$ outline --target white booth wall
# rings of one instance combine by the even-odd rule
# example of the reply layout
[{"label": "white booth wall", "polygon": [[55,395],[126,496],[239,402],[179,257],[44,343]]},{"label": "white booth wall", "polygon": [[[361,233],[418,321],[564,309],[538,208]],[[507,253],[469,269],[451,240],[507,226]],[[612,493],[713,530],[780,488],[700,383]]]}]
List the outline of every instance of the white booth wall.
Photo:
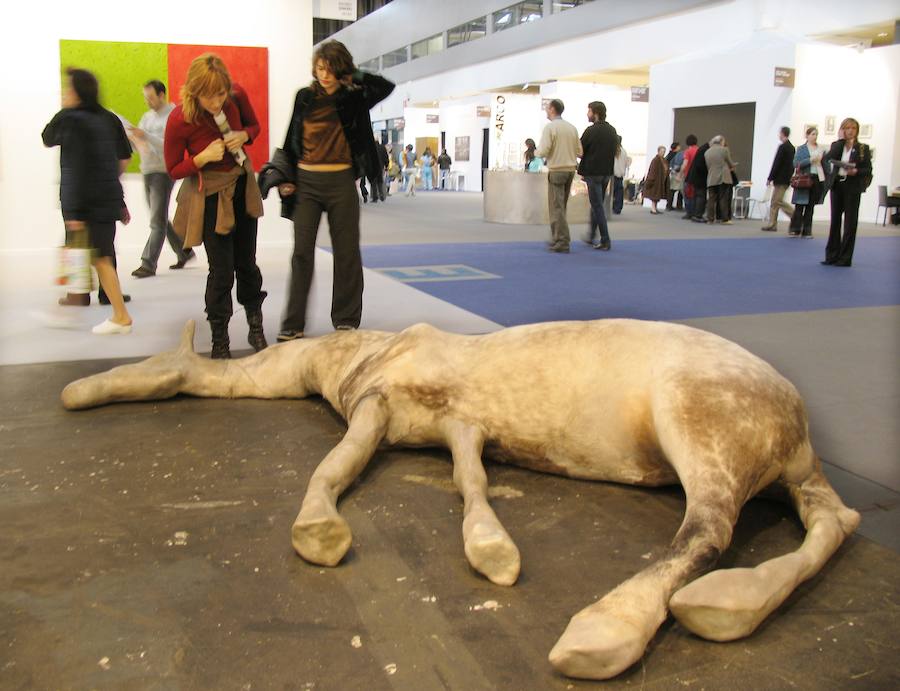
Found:
[{"label": "white booth wall", "polygon": [[[853,116],[863,124],[872,124],[873,137],[862,140],[876,150],[873,183],[861,202],[860,221],[874,222],[877,208],[877,185],[900,185],[900,155],[897,142],[897,128],[900,108],[900,45],[862,51],[822,44],[799,43],[790,37],[761,32],[746,41],[727,50],[693,55],[652,66],[650,70],[650,114],[647,142],[667,144],[673,133],[675,108],[748,102],[756,103],[753,152],[753,175],[751,197],[759,199],[765,193],[766,181],[778,144],[780,126],[787,125],[792,129],[792,142],[798,147],[803,141],[804,124],[819,124],[820,130],[819,142],[826,145],[837,139],[836,134],[825,134],[825,116],[834,115],[838,125],[844,117]],[[774,67],[787,67],[796,69],[794,88],[774,86]],[[815,212],[819,220],[830,217],[828,202]],[[697,132],[701,142],[717,132]],[[738,166],[738,179],[747,179]]]},{"label": "white booth wall", "polygon": [[[873,149],[873,183],[861,199],[860,221],[871,222],[875,220],[878,203],[877,185],[886,185],[889,190],[900,185],[900,140],[897,135],[900,122],[900,44],[858,52],[854,49],[820,44],[800,44],[796,52],[796,85],[794,90],[790,123],[793,133],[792,140],[798,147],[803,141],[804,124],[816,124],[819,128],[819,143],[827,145],[837,139],[837,134],[825,134],[825,118],[835,116],[835,128],[846,117],[855,117],[863,126],[871,125],[872,136],[859,139]],[[826,200],[822,216],[827,215],[829,205]]]},{"label": "white booth wall", "polygon": [[[269,53],[270,113],[269,129],[272,146],[279,146],[288,123],[296,89],[309,83],[312,48],[311,3],[292,0],[260,0],[249,13],[242,0],[218,0],[213,17],[208,6],[172,0],[160,0],[153,5],[153,21],[128,21],[121,12],[110,12],[110,3],[102,0],[82,0],[77,3],[54,3],[52,9],[41,3],[17,4],[14,27],[0,44],[4,96],[0,103],[0,251],[43,250],[61,245],[63,233],[59,204],[59,148],[44,149],[40,137],[43,127],[60,107],[60,39],[148,42],[268,47]],[[127,227],[118,226],[117,246],[143,247],[150,229],[141,174],[125,174],[122,181],[133,222]],[[259,243],[292,243],[290,223],[280,218],[277,195],[269,195],[260,224]],[[237,21],[223,21],[224,17],[241,18]]]},{"label": "white booth wall", "polygon": [[[760,198],[764,192],[768,173],[778,143],[777,136],[780,127],[791,122],[791,89],[773,86],[775,67],[795,67],[796,43],[767,33],[758,33],[748,40],[727,50],[691,56],[652,66],[650,70],[650,87],[649,120],[647,141],[657,145],[671,143],[674,129],[674,108],[753,102],[756,104],[752,161],[753,178],[752,197]],[[702,143],[720,132],[695,132]],[[745,181],[747,168],[742,171],[738,161],[737,177]]]},{"label": "white booth wall", "polygon": [[[446,132],[446,149],[452,161],[451,170],[460,174],[464,179],[460,190],[471,191],[481,191],[481,179],[483,136],[483,130],[489,127],[490,120],[488,116],[477,116],[477,107],[490,108],[491,94],[482,94],[465,98],[441,101],[439,108],[441,130]],[[456,156],[455,143],[457,137],[469,137],[469,161],[460,161]]]}]

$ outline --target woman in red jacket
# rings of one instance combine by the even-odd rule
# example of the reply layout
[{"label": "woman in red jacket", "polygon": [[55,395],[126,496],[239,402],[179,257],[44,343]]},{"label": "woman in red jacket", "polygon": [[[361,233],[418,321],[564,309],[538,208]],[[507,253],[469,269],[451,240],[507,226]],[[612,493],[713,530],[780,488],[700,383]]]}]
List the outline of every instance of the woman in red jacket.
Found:
[{"label": "woman in red jacket", "polygon": [[244,306],[249,327],[248,342],[257,351],[267,347],[262,325],[262,304],[267,294],[262,289],[262,276],[256,262],[257,220],[262,214],[262,201],[250,161],[242,147],[259,135],[260,126],[244,89],[232,82],[225,63],[214,53],[206,53],[192,60],[181,95],[182,103],[172,111],[166,126],[164,149],[167,170],[173,179],[185,179],[177,196],[177,208],[173,223],[186,249],[203,243],[207,253],[209,268],[205,295],[206,311],[212,333],[212,358],[231,358],[228,325],[232,312],[231,290],[237,278],[237,301]]}]

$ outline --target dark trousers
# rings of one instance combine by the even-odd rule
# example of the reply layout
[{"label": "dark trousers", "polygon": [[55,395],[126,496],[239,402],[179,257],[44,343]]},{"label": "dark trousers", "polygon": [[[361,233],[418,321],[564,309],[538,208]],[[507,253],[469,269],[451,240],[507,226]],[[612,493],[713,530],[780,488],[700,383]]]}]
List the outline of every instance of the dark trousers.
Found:
[{"label": "dark trousers", "polygon": [[714,223],[718,214],[719,220],[727,220],[727,193],[725,184],[708,186],[707,191],[706,217],[709,223]]},{"label": "dark trousers", "polygon": [[568,201],[575,172],[569,171],[555,171],[551,170],[548,174],[548,200],[551,231],[551,246],[560,249],[568,248],[570,244],[570,237],[569,228],[566,216]]},{"label": "dark trousers", "polygon": [[372,193],[373,201],[386,201],[386,194],[383,176],[376,176],[378,177],[368,179],[369,181]]},{"label": "dark trousers", "polygon": [[605,243],[609,242],[608,226],[604,206],[607,188],[610,180],[610,176],[585,176],[590,206],[590,222],[589,239],[591,243],[595,242],[596,236],[599,232],[600,242]]},{"label": "dark trousers", "polygon": [[182,239],[178,237],[168,217],[170,198],[174,182],[167,173],[148,173],[143,175],[146,199],[150,210],[150,225],[151,231],[141,257],[141,263],[143,267],[155,272],[165,238],[175,254],[179,262],[185,262],[189,256],[188,251],[184,250]]},{"label": "dark trousers", "polygon": [[[680,211],[683,207],[683,193],[679,190],[673,190],[670,186],[667,190],[667,211],[676,207]],[[675,205],[676,194],[677,196],[677,207],[672,205]]]},{"label": "dark trousers", "polygon": [[613,189],[612,210],[614,214],[621,214],[624,203],[624,186],[622,177],[613,177]]},{"label": "dark trousers", "polygon": [[694,186],[694,194],[692,210],[692,216],[696,218],[703,218],[704,216],[707,204],[707,191],[706,187]]},{"label": "dark trousers", "polygon": [[203,243],[207,254],[209,266],[205,297],[207,318],[211,321],[229,320],[233,312],[231,291],[237,278],[237,300],[248,312],[260,308],[267,294],[262,288],[262,274],[256,263],[257,219],[247,216],[245,199],[246,175],[242,175],[237,181],[233,200],[235,225],[231,232],[225,235],[217,234],[214,229],[216,225],[218,194],[208,195],[205,200],[203,231]]},{"label": "dark trousers", "polygon": [[816,204],[820,201],[822,193],[822,184],[818,179],[814,177],[812,186],[809,190],[809,203],[805,204],[795,204],[790,226],[790,231],[801,233],[805,236],[811,235],[814,211]]},{"label": "dark trousers", "polygon": [[[826,260],[836,263],[847,264],[851,263],[854,250],[858,219],[858,214],[861,196],[857,182],[835,181],[831,191],[831,216],[829,236],[826,248]],[[841,222],[843,216],[843,236],[841,232]]]},{"label": "dark trousers", "polygon": [[294,216],[294,249],[292,255],[288,299],[282,323],[282,331],[304,331],[308,297],[314,271],[316,238],[323,211],[327,214],[333,252],[334,273],[331,318],[334,326],[359,326],[362,312],[363,278],[359,225],[360,208],[352,171],[316,172],[297,169],[296,206]]}]

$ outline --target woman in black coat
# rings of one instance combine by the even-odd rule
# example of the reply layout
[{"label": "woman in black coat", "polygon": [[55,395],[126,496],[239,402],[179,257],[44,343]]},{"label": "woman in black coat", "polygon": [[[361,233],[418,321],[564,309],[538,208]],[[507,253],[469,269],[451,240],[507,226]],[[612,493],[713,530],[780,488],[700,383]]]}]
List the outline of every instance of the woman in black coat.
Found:
[{"label": "woman in black coat", "polygon": [[327,41],[316,50],[313,57],[313,83],[297,93],[283,149],[296,175],[295,182],[278,185],[282,198],[295,194],[294,243],[288,299],[278,340],[285,341],[303,337],[309,291],[313,275],[316,237],[322,213],[327,213],[334,256],[334,282],[331,318],[335,329],[356,329],[360,323],[362,311],[363,274],[359,243],[359,204],[355,182],[360,177],[374,178],[382,173],[368,111],[393,91],[395,84],[379,76],[358,71],[348,50],[339,41]]},{"label": "woman in black coat", "polygon": [[[824,161],[826,170],[830,170],[826,183],[831,193],[831,216],[829,237],[826,248],[826,257],[822,264],[844,267],[851,267],[857,228],[859,206],[862,194],[871,182],[872,170],[871,154],[868,145],[858,143],[859,123],[853,118],[847,118],[840,124],[843,138],[833,143]],[[841,222],[843,216],[843,236],[841,232]]]},{"label": "woman in black coat", "polygon": [[[117,222],[127,223],[130,219],[125,204],[120,178],[131,157],[131,148],[119,119],[99,104],[99,87],[96,77],[88,70],[68,68],[63,93],[63,107],[46,126],[41,136],[46,147],[60,146],[60,200],[68,240],[82,234],[87,235],[87,244],[94,251],[92,261],[101,285],[113,309],[112,316],[92,329],[94,334],[106,335],[131,333],[132,325],[116,271],[114,242]],[[76,304],[71,295],[60,300],[60,304]],[[79,304],[89,304],[89,295],[85,294],[86,301]]]}]

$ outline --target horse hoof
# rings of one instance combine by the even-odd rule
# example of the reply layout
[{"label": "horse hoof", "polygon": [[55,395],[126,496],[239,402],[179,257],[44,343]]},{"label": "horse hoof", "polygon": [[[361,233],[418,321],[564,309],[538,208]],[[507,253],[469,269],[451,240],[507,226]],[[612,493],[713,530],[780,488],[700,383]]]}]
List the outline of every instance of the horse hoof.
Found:
[{"label": "horse hoof", "polygon": [[336,566],[349,549],[352,541],[352,536],[349,526],[345,520],[338,515],[330,516],[304,517],[301,512],[292,528],[292,544],[297,553],[308,562],[326,566]]},{"label": "horse hoof", "polygon": [[494,583],[499,585],[510,586],[514,584],[518,577],[520,570],[520,553],[508,534],[504,530],[480,523],[474,526],[464,542],[465,553],[470,565]]},{"label": "horse hoof", "polygon": [[606,612],[593,612],[588,609],[574,616],[565,631],[549,654],[549,661],[556,670],[569,677],[599,680],[608,679],[617,675],[635,663],[643,654],[647,641],[639,628]]}]

